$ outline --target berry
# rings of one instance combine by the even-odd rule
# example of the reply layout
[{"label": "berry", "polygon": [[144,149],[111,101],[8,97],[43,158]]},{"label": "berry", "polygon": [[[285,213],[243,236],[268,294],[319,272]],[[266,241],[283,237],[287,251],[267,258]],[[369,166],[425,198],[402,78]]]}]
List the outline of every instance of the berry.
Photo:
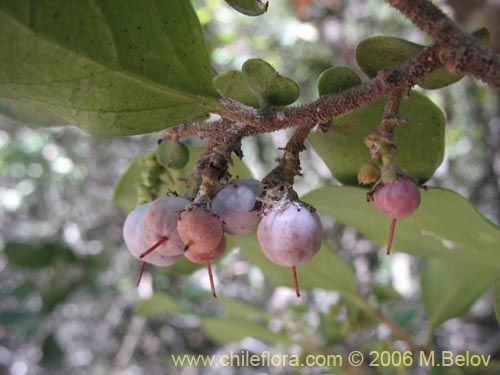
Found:
[{"label": "berry", "polygon": [[397,219],[404,218],[414,213],[420,204],[420,192],[418,186],[410,179],[399,175],[394,181],[379,188],[373,193],[373,198],[376,208],[392,219],[387,248],[387,254],[390,254]]},{"label": "berry", "polygon": [[184,254],[187,259],[194,263],[206,263],[208,273],[211,287],[212,295],[215,297],[217,297],[215,290],[215,288],[211,266],[211,261],[218,259],[224,252],[226,248],[226,240],[224,236],[220,242],[212,251],[208,252],[201,253],[188,249]]},{"label": "berry", "polygon": [[178,233],[185,245],[184,250],[189,249],[196,252],[205,253],[212,251],[220,242],[223,237],[223,225],[219,217],[212,212],[200,207],[195,207],[193,208],[188,208],[180,213],[177,228]]},{"label": "berry", "polygon": [[[132,211],[130,212],[125,221],[123,228],[123,236],[128,250],[134,257],[142,261],[141,268],[137,282],[138,285],[144,271],[145,264],[150,263],[157,266],[168,266],[174,264],[180,259],[182,255],[168,256],[158,252],[152,252],[152,250],[148,250],[149,245],[146,242],[144,238],[144,217],[145,213],[153,203],[147,203],[137,207]],[[160,240],[149,249],[154,249],[162,244],[166,240]]]},{"label": "berry", "polygon": [[181,169],[188,163],[189,159],[189,150],[186,145],[182,143],[177,140],[161,140],[157,148],[156,153],[156,157],[158,162],[165,167],[170,168],[177,169]]},{"label": "berry", "polygon": [[283,207],[275,207],[263,217],[258,226],[257,233],[259,243],[264,254],[273,262],[279,265],[292,267],[297,295],[300,296],[296,275],[296,266],[310,261],[319,250],[321,245],[323,230],[319,217],[315,211],[301,202],[289,202]]},{"label": "berry", "polygon": [[184,198],[171,196],[172,197],[163,197],[154,201],[144,214],[144,239],[150,247],[162,239],[167,238],[154,252],[170,256],[182,255],[185,245],[179,236],[177,229],[177,224],[180,211],[184,209],[189,204],[188,200]]},{"label": "berry", "polygon": [[230,234],[237,235],[244,235],[254,230],[257,226],[260,220],[256,212],[252,211],[255,205],[257,197],[261,196],[262,190],[262,185],[259,180],[251,179],[238,179],[229,183],[217,193],[212,202],[212,207],[214,211],[221,219],[224,223],[224,231]]}]

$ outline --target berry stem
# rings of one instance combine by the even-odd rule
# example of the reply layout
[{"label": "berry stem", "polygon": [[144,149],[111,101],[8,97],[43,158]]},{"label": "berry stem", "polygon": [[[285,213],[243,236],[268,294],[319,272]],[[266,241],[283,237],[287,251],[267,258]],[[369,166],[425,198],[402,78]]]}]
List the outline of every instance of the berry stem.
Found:
[{"label": "berry stem", "polygon": [[139,258],[141,259],[153,252],[156,249],[160,246],[166,241],[168,240],[168,237],[164,236],[166,237],[163,237],[151,247],[147,250],[141,254],[140,254]]},{"label": "berry stem", "polygon": [[386,254],[389,256],[391,251],[394,234],[397,220],[397,218],[393,218],[391,219],[391,223],[388,241],[387,250]]},{"label": "berry stem", "polygon": [[206,265],[209,277],[211,289],[212,294],[214,298],[218,298],[217,297],[215,289],[213,277],[210,260],[208,258],[206,261]]},{"label": "berry stem", "polygon": [[145,261],[142,261],[139,273],[136,284],[136,287],[138,287],[142,278],[143,274],[145,269],[146,263]]},{"label": "berry stem", "polygon": [[297,297],[301,297],[298,283],[297,273],[296,270],[296,266],[292,266],[292,271],[294,283],[296,293]]}]

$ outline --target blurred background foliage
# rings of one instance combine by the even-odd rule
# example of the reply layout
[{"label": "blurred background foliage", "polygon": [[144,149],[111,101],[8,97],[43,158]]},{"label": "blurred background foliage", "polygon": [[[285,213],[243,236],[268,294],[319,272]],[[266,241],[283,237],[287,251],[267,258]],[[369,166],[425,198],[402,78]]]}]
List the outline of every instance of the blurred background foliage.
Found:
[{"label": "blurred background foliage", "polygon": [[[363,297],[411,334],[417,342],[429,341],[436,350],[468,351],[494,355],[494,366],[482,373],[498,373],[500,365],[500,331],[493,312],[491,291],[483,295],[462,318],[449,320],[429,334],[429,322],[422,307],[420,286],[421,260],[399,252],[386,258],[380,246],[329,217],[324,221],[333,252],[324,248],[321,255],[338,257],[339,270],[324,270],[342,293],[323,289],[317,280],[304,280],[304,288],[312,288],[299,300],[291,289],[280,286],[280,269],[270,281],[261,268],[255,266],[242,241],[216,265],[217,289],[223,298],[212,300],[206,286],[206,271],[182,262],[173,269],[149,269],[139,289],[134,286],[138,265],[125,250],[120,231],[125,215],[113,202],[113,188],[134,158],[155,149],[157,134],[107,139],[87,135],[75,128],[29,128],[0,117],[0,374],[24,375],[29,374],[285,374],[299,373],[294,368],[174,368],[170,361],[170,354],[272,351],[276,353],[345,353],[351,350],[400,349],[385,326],[360,302],[348,297],[355,280]],[[271,63],[279,72],[296,80],[301,88],[301,103],[317,98],[316,81],[322,71],[332,66],[348,66],[365,78],[354,60],[354,49],[361,40],[376,35],[392,35],[425,44],[431,41],[381,0],[340,0],[272,0],[267,15],[251,18],[238,14],[219,0],[194,0],[216,71],[239,69],[248,58],[259,57]],[[500,100],[491,90],[469,77],[452,86],[427,93],[446,113],[446,158],[428,185],[448,187],[468,198],[492,223],[500,224]],[[492,33],[491,47],[500,51],[500,5],[492,1],[447,0],[438,2],[469,31],[486,25]],[[247,139],[244,146],[247,162],[254,176],[261,178],[271,169],[279,147],[285,144],[288,133],[283,131]],[[297,190],[301,195],[333,181],[328,168],[311,149],[302,156],[304,176],[297,181]],[[384,372],[424,374],[428,370],[393,368]],[[480,369],[453,369],[450,374],[481,373]],[[333,373],[329,370],[309,369],[305,373]]]}]

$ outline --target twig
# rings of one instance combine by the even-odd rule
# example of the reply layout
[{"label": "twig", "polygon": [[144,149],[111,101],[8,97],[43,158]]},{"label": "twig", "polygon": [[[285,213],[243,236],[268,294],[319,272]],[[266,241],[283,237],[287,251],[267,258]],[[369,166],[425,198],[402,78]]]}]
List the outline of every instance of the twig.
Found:
[{"label": "twig", "polygon": [[456,72],[467,72],[498,90],[500,89],[500,55],[494,53],[480,44],[479,41],[459,29],[454,22],[450,19],[438,8],[431,1],[425,0],[387,0],[389,4],[396,8],[421,29],[430,35],[438,45],[444,48],[448,51],[448,59],[453,62],[453,67]]}]

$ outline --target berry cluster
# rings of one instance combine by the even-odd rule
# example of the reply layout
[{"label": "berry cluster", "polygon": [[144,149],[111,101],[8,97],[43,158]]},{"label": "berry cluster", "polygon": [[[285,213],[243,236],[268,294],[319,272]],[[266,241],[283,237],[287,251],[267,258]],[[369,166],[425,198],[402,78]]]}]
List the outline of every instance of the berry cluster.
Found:
[{"label": "berry cluster", "polygon": [[295,266],[308,262],[320,249],[322,237],[322,225],[314,209],[299,201],[285,201],[268,208],[261,219],[255,207],[263,190],[261,182],[253,179],[238,179],[229,183],[219,190],[210,203],[211,208],[194,205],[187,199],[175,196],[163,197],[137,207],[128,215],[123,228],[123,236],[128,249],[134,257],[142,261],[138,282],[139,284],[146,262],[159,266],[167,266],[175,263],[183,256],[195,263],[206,263],[213,295],[216,296],[210,262],[216,260],[224,253],[226,246],[225,233],[237,236],[247,234],[257,228],[258,240],[263,252],[270,260],[279,265],[292,267],[297,295],[300,296],[297,280]]}]

